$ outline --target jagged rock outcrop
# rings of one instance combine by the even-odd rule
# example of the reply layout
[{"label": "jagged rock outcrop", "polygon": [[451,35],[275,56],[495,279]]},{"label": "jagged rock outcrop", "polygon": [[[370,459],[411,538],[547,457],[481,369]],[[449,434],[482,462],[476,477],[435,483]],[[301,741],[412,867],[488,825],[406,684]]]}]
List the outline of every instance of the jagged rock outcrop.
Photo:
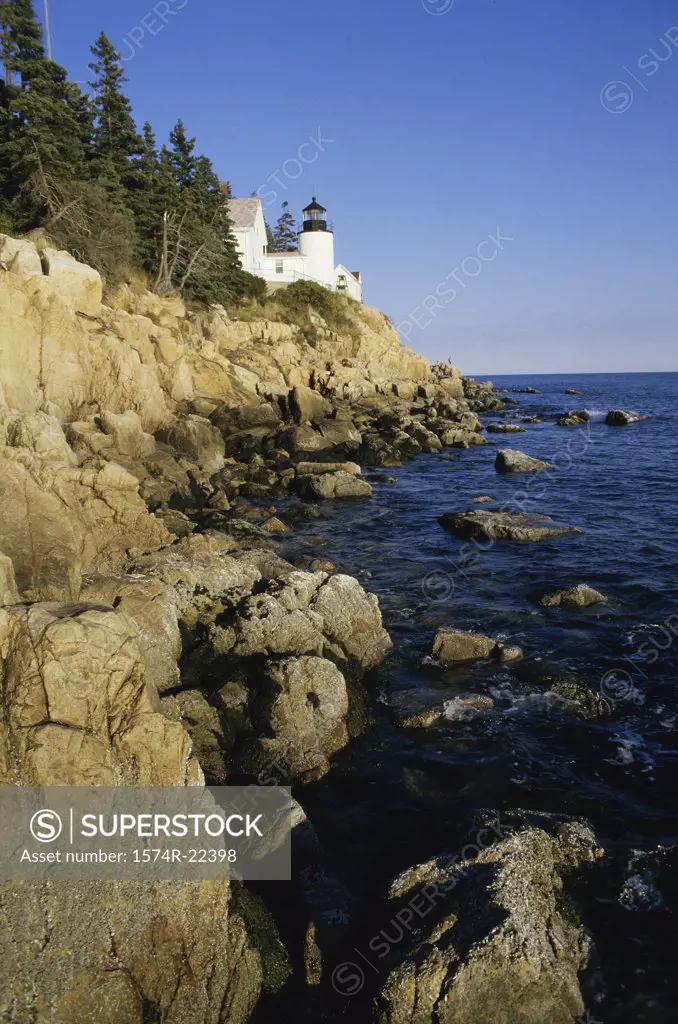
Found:
[{"label": "jagged rock outcrop", "polygon": [[82,467],[69,447],[58,420],[43,413],[25,416],[0,412],[0,470],[0,548],[12,561],[19,591],[31,599],[78,599],[83,573],[94,571],[114,571],[121,568],[130,549],[156,548],[169,541],[169,535],[160,522],[150,515],[138,492],[138,480],[120,465],[95,458]]},{"label": "jagged rock outcrop", "polygon": [[398,961],[390,970],[377,1003],[375,1019],[380,1024],[516,1024],[575,1024],[585,1010],[578,977],[588,960],[592,943],[574,913],[564,902],[562,877],[597,857],[595,837],[588,826],[574,822],[561,826],[554,838],[536,827],[521,831],[484,849],[471,861],[445,855],[403,873],[390,887],[392,918],[407,922],[404,940],[393,948],[391,959]]},{"label": "jagged rock outcrop", "polygon": [[[218,307],[206,314],[189,314],[178,298],[163,299],[123,287],[102,306],[100,276],[67,254],[45,248],[41,258],[32,242],[0,236],[0,322],[4,341],[0,339],[0,405],[24,412],[36,412],[51,404],[60,423],[83,420],[106,410],[113,413],[137,412],[146,432],[170,425],[182,403],[196,403],[195,412],[207,416],[224,400],[231,406],[259,405],[298,386],[343,400],[392,392],[392,379],[426,379],[430,370],[427,360],[405,348],[386,316],[367,307],[351,307],[346,314],[351,327],[344,335],[332,330],[318,317],[312,346],[301,328],[287,322],[272,302],[268,309],[270,319],[233,315]],[[458,370],[452,383],[460,388]]]},{"label": "jagged rock outcrop", "polygon": [[100,605],[36,604],[28,607],[17,605],[0,609],[0,670],[2,678],[0,741],[0,781],[5,785],[145,785],[149,786],[199,784],[203,776],[198,763],[191,755],[191,740],[181,727],[167,720],[160,712],[156,689],[146,681],[137,627],[124,612]]}]

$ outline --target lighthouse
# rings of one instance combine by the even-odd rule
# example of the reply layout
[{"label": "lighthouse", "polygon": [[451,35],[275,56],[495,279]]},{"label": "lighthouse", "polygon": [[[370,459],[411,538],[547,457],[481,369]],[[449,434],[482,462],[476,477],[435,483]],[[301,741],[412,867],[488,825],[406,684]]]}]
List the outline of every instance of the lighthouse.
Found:
[{"label": "lighthouse", "polygon": [[334,288],[336,279],[334,244],[334,235],[327,225],[327,210],[319,204],[314,196],[310,205],[303,210],[303,219],[302,230],[299,235],[299,250],[302,255],[307,258],[307,268],[306,272],[309,277],[329,288]]}]

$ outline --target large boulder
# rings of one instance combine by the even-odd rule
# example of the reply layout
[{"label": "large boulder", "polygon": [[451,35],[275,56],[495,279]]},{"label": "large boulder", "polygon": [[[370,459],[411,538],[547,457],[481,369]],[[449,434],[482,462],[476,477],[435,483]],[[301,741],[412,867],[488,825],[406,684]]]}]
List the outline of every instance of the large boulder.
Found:
[{"label": "large boulder", "polygon": [[539,459],[530,456],[518,450],[510,449],[502,449],[497,453],[495,465],[497,472],[504,473],[527,473],[543,471],[553,468],[551,464]]},{"label": "large boulder", "polygon": [[0,269],[5,270],[11,273],[29,276],[42,276],[43,272],[41,260],[34,243],[29,240],[16,239],[0,234]]},{"label": "large boulder", "polygon": [[571,823],[561,826],[555,837],[534,827],[507,837],[497,825],[480,831],[494,842],[493,830],[502,840],[482,848],[476,857],[467,861],[456,856],[442,856],[405,872],[394,881],[390,891],[392,918],[404,922],[405,939],[391,950],[391,960],[397,961],[390,969],[378,1001],[376,1019],[381,1024],[503,1024],[574,1024],[586,1010],[578,978],[588,961],[592,944],[574,912],[563,899],[563,875],[593,861],[597,854],[594,834],[585,824]]},{"label": "large boulder", "polygon": [[225,466],[225,444],[220,430],[207,419],[196,415],[191,415],[176,422],[170,429],[159,431],[158,438],[186,456],[192,462],[211,475],[220,471]]},{"label": "large boulder", "polygon": [[298,385],[292,391],[289,398],[290,407],[297,423],[308,423],[322,420],[329,415],[332,409],[330,403],[317,392],[303,385]]},{"label": "large boulder", "polygon": [[106,411],[102,412],[100,419],[101,428],[104,434],[110,437],[117,452],[121,455],[128,458],[141,459],[150,455],[155,451],[156,443],[153,436],[143,431],[139,415],[133,409],[121,414],[117,414]]},{"label": "large boulder", "polygon": [[103,288],[101,277],[93,268],[79,262],[67,252],[46,248],[42,253],[42,261],[45,272],[57,288],[59,293],[69,308],[91,317],[97,317],[101,314],[102,292]]},{"label": "large boulder", "polygon": [[331,577],[320,571],[312,573],[294,570],[269,581],[264,591],[244,598],[229,614],[220,616],[217,623],[210,628],[209,635],[216,651],[240,658],[313,655],[327,658],[335,663],[346,677],[357,678],[378,665],[393,646],[383,626],[377,597],[366,593],[355,578],[338,574]]},{"label": "large boulder", "polygon": [[314,500],[359,498],[372,496],[372,490],[371,485],[360,477],[348,472],[337,472],[305,476],[301,478],[301,492],[304,497]]},{"label": "large boulder", "polygon": [[170,722],[160,713],[157,692],[146,680],[137,627],[123,612],[98,605],[37,604],[27,607],[21,604],[0,610],[0,627],[2,724],[0,728],[0,781],[5,785],[115,785],[180,786],[200,783],[202,776],[198,764],[192,756],[189,737],[180,725]]},{"label": "large boulder", "polygon": [[438,520],[443,527],[462,539],[483,541],[494,540],[512,540],[524,542],[538,541],[567,534],[578,534],[582,531],[575,527],[559,525],[549,516],[501,510],[475,510],[470,512],[460,513],[445,513]]},{"label": "large boulder", "polygon": [[318,778],[328,772],[330,757],[345,746],[349,739],[346,723],[349,705],[345,679],[335,664],[325,658],[302,656],[267,663],[251,702],[251,717],[257,735],[251,746],[257,772],[273,765],[286,776]]}]

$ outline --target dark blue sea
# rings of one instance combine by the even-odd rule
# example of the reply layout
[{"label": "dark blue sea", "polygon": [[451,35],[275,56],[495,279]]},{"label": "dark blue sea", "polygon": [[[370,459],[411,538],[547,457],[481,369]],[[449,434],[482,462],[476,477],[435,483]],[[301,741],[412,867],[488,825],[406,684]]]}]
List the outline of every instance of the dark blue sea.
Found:
[{"label": "dark blue sea", "polygon": [[[488,434],[487,446],[420,457],[391,472],[396,482],[375,484],[375,499],[359,504],[327,503],[310,528],[316,547],[378,595],[397,651],[371,684],[380,701],[373,724],[340,755],[329,777],[308,790],[309,812],[358,908],[355,934],[369,931],[370,906],[396,871],[427,856],[461,849],[486,811],[497,810],[509,820],[538,823],[541,815],[583,817],[593,824],[606,855],[573,883],[573,896],[597,950],[584,984],[592,1018],[609,1024],[678,1021],[678,973],[673,967],[678,915],[678,374],[559,375],[492,378],[516,402],[509,412],[482,417],[485,422],[540,418],[519,435]],[[437,524],[442,512],[467,510],[480,494],[528,511],[545,513],[583,532],[535,544],[500,542],[473,552]],[[505,666],[489,663],[443,671],[430,663],[432,639],[441,623],[476,631],[524,648],[525,660]],[[608,604],[584,609],[542,609],[534,599],[543,591],[584,582],[604,593]],[[577,679],[605,700],[604,716],[588,718],[551,697],[549,679]],[[514,447],[556,466],[527,487],[527,477],[496,474],[493,461],[498,447]],[[445,705],[445,720],[431,729],[403,730],[397,715]],[[611,428],[602,422],[610,409],[635,410],[645,418],[627,427]],[[556,419],[570,409],[587,409],[593,418],[587,427],[560,428]],[[490,697],[494,707],[476,714],[462,701],[470,695]],[[540,394],[516,394],[512,389],[530,385]]]}]

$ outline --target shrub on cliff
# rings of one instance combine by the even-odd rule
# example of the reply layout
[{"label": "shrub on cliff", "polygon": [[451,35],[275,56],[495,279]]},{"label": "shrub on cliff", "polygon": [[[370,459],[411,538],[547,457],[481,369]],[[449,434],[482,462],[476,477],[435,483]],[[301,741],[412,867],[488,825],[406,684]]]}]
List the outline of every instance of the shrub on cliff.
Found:
[{"label": "shrub on cliff", "polygon": [[312,281],[298,281],[275,293],[274,302],[290,322],[305,326],[312,325],[310,314],[311,310],[321,316],[331,330],[346,334],[354,334],[357,328],[355,320],[350,316],[352,300],[332,292]]}]

